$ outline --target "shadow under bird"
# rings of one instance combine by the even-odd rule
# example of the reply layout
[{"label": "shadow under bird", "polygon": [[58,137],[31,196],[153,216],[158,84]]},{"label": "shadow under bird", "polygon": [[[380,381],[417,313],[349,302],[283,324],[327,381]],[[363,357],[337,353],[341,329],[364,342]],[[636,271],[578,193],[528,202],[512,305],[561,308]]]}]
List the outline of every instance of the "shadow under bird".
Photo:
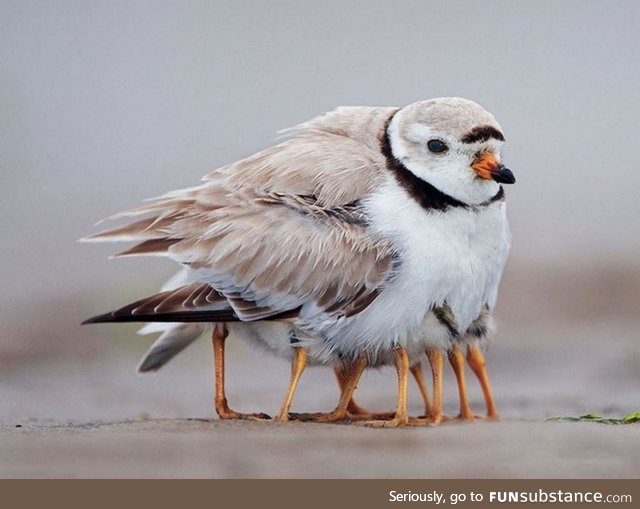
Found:
[{"label": "shadow under bird", "polygon": [[[228,408],[224,390],[224,344],[228,335],[255,343],[292,362],[291,380],[277,418],[286,422],[301,373],[307,363],[333,366],[342,394],[335,410],[327,414],[309,414],[298,418],[328,422],[359,419],[364,424],[383,427],[440,423],[442,419],[442,374],[445,355],[457,374],[461,419],[474,419],[468,402],[464,374],[465,358],[481,383],[489,417],[498,417],[481,353],[493,327],[492,313],[511,241],[503,185],[515,183],[514,174],[501,163],[502,130],[493,115],[474,102],[461,98],[438,98],[414,103],[404,107],[342,107],[286,131],[286,140],[242,160],[212,171],[198,186],[166,194],[141,207],[112,216],[134,221],[85,238],[89,241],[131,241],[137,244],[116,256],[166,256],[183,268],[159,293],[84,322],[153,322],[141,332],[163,331],[139,366],[140,371],[156,370],[203,333],[212,329],[216,379],[216,410],[221,418],[264,419],[266,414],[241,414]],[[353,393],[366,366],[395,365],[399,386],[395,412],[374,416],[354,403]],[[413,373],[425,401],[425,417],[410,418],[407,409],[408,373]],[[433,393],[429,398],[419,364],[425,353],[432,371]]]}]

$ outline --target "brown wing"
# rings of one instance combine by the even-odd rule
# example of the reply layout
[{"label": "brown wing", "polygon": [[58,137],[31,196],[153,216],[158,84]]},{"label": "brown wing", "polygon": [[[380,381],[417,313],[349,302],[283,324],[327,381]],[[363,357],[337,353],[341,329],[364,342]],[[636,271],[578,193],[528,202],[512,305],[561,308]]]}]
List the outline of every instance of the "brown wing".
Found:
[{"label": "brown wing", "polygon": [[[114,311],[93,317],[83,322],[83,324],[118,322],[231,322],[240,320],[230,304],[227,298],[205,283],[195,283],[172,290],[165,291],[137,301]],[[242,301],[241,304],[244,315],[252,320],[262,319],[281,320],[289,319],[297,316],[297,309],[286,312],[281,312],[275,315],[246,301]]]},{"label": "brown wing", "polygon": [[[387,109],[366,108],[341,110],[298,128],[291,139],[248,158],[213,172],[201,186],[161,197],[159,201],[127,213],[132,216],[152,212],[154,216],[92,236],[88,240],[138,240],[142,242],[120,255],[165,255],[189,267],[192,279],[207,284],[225,298],[236,317],[242,320],[263,319],[287,313],[309,303],[331,313],[344,315],[358,313],[374,300],[380,286],[389,275],[394,254],[390,246],[370,234],[360,201],[374,189],[382,174],[384,162],[376,144],[376,137],[389,113]],[[341,121],[330,122],[332,114]]]}]

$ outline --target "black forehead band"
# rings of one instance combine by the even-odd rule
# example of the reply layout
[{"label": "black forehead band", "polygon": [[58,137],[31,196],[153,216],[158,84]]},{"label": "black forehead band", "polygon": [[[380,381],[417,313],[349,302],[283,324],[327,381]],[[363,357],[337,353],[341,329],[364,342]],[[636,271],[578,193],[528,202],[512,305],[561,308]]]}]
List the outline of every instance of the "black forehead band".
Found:
[{"label": "black forehead band", "polygon": [[491,126],[479,126],[474,128],[469,132],[462,137],[461,140],[464,143],[469,143],[484,142],[492,138],[502,141],[504,141],[504,137],[502,133],[497,129]]}]

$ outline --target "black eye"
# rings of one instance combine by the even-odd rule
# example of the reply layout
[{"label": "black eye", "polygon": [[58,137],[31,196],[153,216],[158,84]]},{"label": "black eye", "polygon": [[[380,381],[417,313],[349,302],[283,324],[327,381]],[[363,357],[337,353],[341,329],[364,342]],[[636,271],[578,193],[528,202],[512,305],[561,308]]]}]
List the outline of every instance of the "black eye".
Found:
[{"label": "black eye", "polygon": [[448,146],[442,141],[437,139],[433,139],[428,141],[427,146],[430,151],[436,153],[442,153],[448,150]]}]

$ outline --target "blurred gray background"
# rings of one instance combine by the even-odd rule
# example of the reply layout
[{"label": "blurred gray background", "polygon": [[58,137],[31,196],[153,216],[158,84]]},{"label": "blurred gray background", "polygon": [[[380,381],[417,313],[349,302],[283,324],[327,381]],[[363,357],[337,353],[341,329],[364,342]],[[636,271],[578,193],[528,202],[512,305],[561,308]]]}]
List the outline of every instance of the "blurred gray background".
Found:
[{"label": "blurred gray background", "polygon": [[[154,292],[174,268],[168,261],[149,259],[107,261],[119,246],[78,245],[75,240],[92,232],[95,221],[169,190],[194,185],[206,172],[272,144],[278,131],[340,105],[401,105],[436,96],[464,96],[477,101],[495,114],[507,135],[505,161],[519,181],[507,190],[514,245],[498,306],[500,331],[488,357],[499,403],[505,417],[532,419],[590,411],[622,413],[640,408],[640,348],[638,308],[640,301],[640,174],[636,149],[640,135],[639,3],[634,1],[441,2],[393,1],[0,1],[0,266],[0,423],[212,416],[210,348],[203,340],[155,376],[135,377],[134,367],[151,338],[137,338],[134,326],[78,326],[82,319]],[[229,364],[230,403],[243,409],[274,412],[288,379],[287,364],[232,343]],[[330,409],[337,395],[330,372],[315,368],[303,380],[296,408],[306,410]],[[395,387],[392,371],[369,372],[361,385],[361,400],[374,406],[392,405]],[[448,385],[447,409],[455,413],[455,389]]]}]

